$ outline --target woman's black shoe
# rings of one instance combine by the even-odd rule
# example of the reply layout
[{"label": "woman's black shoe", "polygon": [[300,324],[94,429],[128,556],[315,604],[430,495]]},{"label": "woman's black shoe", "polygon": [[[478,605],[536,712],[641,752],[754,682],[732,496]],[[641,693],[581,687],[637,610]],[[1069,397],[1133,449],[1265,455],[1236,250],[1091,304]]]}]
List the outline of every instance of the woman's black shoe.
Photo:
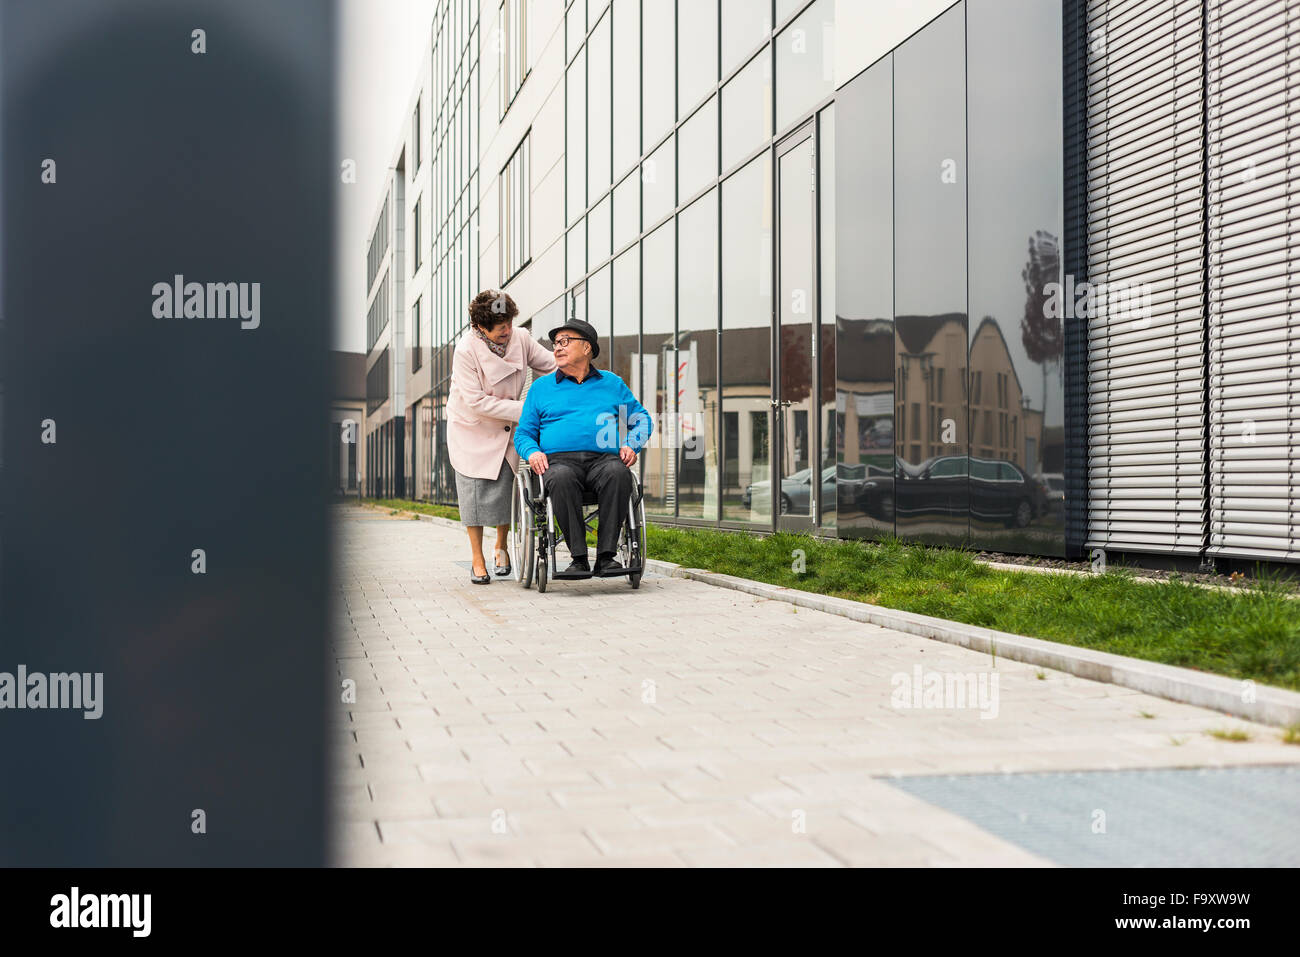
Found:
[{"label": "woman's black shoe", "polygon": [[472,573],[470,581],[474,584],[487,584],[491,582],[491,578],[488,574],[478,575],[473,575]]},{"label": "woman's black shoe", "polygon": [[509,557],[508,551],[503,549],[498,550],[498,554],[503,553],[507,555],[507,560],[504,566],[499,564],[495,565],[494,571],[497,576],[505,576],[510,574],[512,570],[512,566]]}]

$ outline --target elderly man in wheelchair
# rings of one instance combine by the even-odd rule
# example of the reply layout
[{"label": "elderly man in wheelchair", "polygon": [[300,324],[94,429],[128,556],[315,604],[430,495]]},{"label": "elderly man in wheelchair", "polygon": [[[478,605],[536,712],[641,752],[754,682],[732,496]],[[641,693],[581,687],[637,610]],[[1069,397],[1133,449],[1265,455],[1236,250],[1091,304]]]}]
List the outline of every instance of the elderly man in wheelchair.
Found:
[{"label": "elderly man in wheelchair", "polygon": [[[651,417],[620,377],[591,365],[600,352],[597,333],[591,325],[575,318],[550,331],[557,372],[534,381],[525,400],[514,440],[515,448],[530,470],[519,475],[513,522],[522,583],[528,587],[535,561],[539,591],[545,591],[547,577],[566,579],[625,576],[638,588],[644,561],[644,510],[633,467],[653,428]],[[596,553],[594,568],[588,561],[586,533],[590,516],[584,517],[583,507],[597,506]],[[564,570],[557,569],[554,545],[562,538],[572,559]],[[619,435],[625,423],[626,436]]]}]

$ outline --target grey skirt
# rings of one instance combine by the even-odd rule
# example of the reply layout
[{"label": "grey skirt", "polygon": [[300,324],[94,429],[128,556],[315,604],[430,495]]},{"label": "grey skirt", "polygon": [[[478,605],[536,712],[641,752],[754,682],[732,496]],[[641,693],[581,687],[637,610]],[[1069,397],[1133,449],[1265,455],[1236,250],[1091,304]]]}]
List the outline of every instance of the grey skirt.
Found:
[{"label": "grey skirt", "polygon": [[510,469],[508,459],[503,459],[499,476],[495,480],[472,477],[455,472],[460,519],[464,526],[487,526],[492,527],[509,524],[514,480],[514,474]]}]

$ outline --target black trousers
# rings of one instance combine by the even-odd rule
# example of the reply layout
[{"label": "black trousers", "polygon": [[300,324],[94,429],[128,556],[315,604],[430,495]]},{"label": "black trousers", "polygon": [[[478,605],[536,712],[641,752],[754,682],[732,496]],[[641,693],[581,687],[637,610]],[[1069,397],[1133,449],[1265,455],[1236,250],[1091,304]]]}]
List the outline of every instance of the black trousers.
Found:
[{"label": "black trousers", "polygon": [[589,490],[596,495],[598,504],[597,555],[613,554],[616,550],[620,530],[625,520],[633,483],[632,473],[616,453],[584,452],[560,452],[547,455],[548,467],[543,477],[553,505],[554,513],[573,558],[586,558],[587,550],[582,510],[583,491]]}]

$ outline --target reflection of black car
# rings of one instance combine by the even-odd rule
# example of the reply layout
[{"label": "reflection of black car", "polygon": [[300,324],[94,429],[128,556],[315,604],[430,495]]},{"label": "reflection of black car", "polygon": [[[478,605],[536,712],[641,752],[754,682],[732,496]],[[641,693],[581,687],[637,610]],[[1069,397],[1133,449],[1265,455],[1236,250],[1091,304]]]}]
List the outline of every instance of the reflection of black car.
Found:
[{"label": "reflection of black car", "polygon": [[837,466],[837,480],[839,485],[838,502],[841,509],[859,511],[892,522],[894,515],[894,479],[891,469],[872,464],[862,463],[850,464],[842,463]]},{"label": "reflection of black car", "polygon": [[960,455],[937,457],[915,465],[900,462],[900,475],[906,489],[899,511],[926,512],[964,516],[968,509],[971,517],[1004,522],[1009,526],[1024,527],[1047,510],[1045,491],[1013,463]]}]

